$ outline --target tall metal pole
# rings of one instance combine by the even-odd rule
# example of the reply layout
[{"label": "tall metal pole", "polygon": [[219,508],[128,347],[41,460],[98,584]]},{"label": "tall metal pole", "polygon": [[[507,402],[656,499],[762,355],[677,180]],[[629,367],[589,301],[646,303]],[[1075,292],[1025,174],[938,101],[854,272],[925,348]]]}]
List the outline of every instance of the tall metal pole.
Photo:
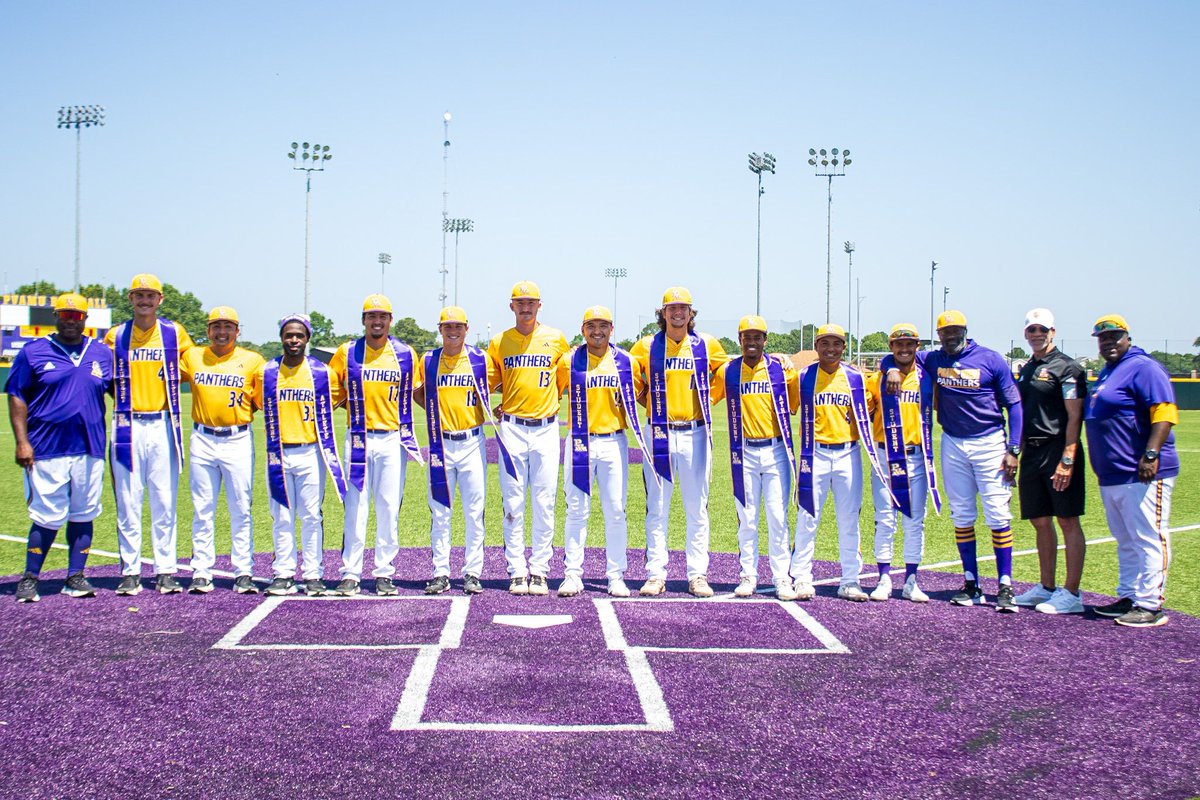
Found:
[{"label": "tall metal pole", "polygon": [[755,314],[761,314],[761,210],[762,196],[764,192],[763,183],[763,172],[775,173],[776,158],[770,153],[760,154],[756,152],[748,155],[750,171],[756,174],[758,186],[757,195],[757,222],[756,245],[756,297]]},{"label": "tall metal pole", "polygon": [[852,293],[853,272],[852,267],[853,253],[855,249],[854,243],[847,240],[844,244],[844,250],[848,256],[849,265],[848,272],[847,323],[848,326],[853,318],[851,313],[852,301]]},{"label": "tall metal pole", "polygon": [[378,256],[378,260],[380,264],[381,272],[381,294],[386,294],[385,287],[385,266],[391,263],[392,258],[391,258],[390,254],[381,252]]},{"label": "tall metal pole", "polygon": [[948,286],[943,286],[943,311],[947,310],[948,298],[949,291],[950,291]]},{"label": "tall metal pole", "polygon": [[832,199],[832,175],[828,175],[827,225],[827,271],[826,294],[825,321],[829,322],[831,318],[831,221]]},{"label": "tall metal pole", "polygon": [[831,289],[832,285],[831,252],[832,181],[832,177],[845,176],[845,168],[852,163],[848,150],[841,150],[834,148],[828,151],[824,149],[818,150],[810,148],[808,163],[815,167],[815,175],[819,177],[827,177],[827,267],[825,321],[829,323],[831,314]]},{"label": "tall metal pole", "polygon": [[[857,300],[855,329],[861,331],[861,304],[865,296],[861,295],[861,287],[859,279],[855,279],[855,284]],[[860,338],[857,349],[861,359],[861,340]]]},{"label": "tall metal pole", "polygon": [[73,291],[78,292],[80,285],[80,257],[81,205],[81,132],[77,125],[76,130],[76,175],[75,198],[75,243],[73,285]]},{"label": "tall metal pole", "polygon": [[310,223],[311,211],[311,172],[306,176],[305,211],[305,241],[303,295],[303,312],[307,315],[310,310],[310,249],[311,227]]},{"label": "tall metal pole", "polygon": [[458,275],[459,271],[458,262],[459,235],[463,232],[472,232],[474,223],[471,219],[454,218],[444,220],[443,224],[444,232],[451,232],[455,234],[454,245],[454,305],[459,305],[458,294]]},{"label": "tall metal pole", "polygon": [[439,298],[441,305],[445,306],[447,297],[447,251],[448,217],[448,159],[450,144],[448,128],[452,113],[446,111],[443,116],[444,139],[443,144],[443,208],[442,212],[443,224],[441,273],[442,277],[442,286]]},{"label": "tall metal pole", "polygon": [[613,278],[614,282],[614,295],[612,311],[614,318],[614,329],[616,326],[616,314],[618,283],[619,279],[627,277],[628,273],[627,268],[607,268],[604,276]]},{"label": "tall metal pole", "polygon": [[934,277],[937,265],[937,261],[931,261],[930,286],[930,350],[934,349],[936,339],[935,320],[934,291]]},{"label": "tall metal pole", "polygon": [[76,132],[75,236],[73,288],[77,293],[81,285],[80,252],[81,232],[81,127],[104,126],[105,118],[104,106],[89,105],[85,106],[65,106],[59,108],[57,128],[74,128]]},{"label": "tall metal pole", "polygon": [[310,310],[310,256],[311,220],[311,177],[313,172],[324,171],[326,162],[332,158],[330,147],[326,145],[292,142],[291,149],[287,154],[289,159],[299,162],[299,166],[293,166],[294,170],[306,172],[305,211],[304,274],[303,283],[303,313],[308,314]]}]

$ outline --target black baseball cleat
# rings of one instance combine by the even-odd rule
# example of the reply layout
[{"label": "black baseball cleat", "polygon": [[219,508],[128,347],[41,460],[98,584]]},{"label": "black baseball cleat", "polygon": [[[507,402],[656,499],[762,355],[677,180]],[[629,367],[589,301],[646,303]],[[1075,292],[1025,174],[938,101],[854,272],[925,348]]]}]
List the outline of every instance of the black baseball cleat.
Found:
[{"label": "black baseball cleat", "polygon": [[1011,586],[1003,583],[998,590],[996,600],[996,611],[1006,613],[1017,613],[1019,608],[1015,602],[1015,597],[1014,592]]},{"label": "black baseball cleat", "polygon": [[18,582],[16,592],[16,598],[18,602],[23,603],[37,602],[41,599],[38,590],[38,578],[32,572],[25,572]]},{"label": "black baseball cleat", "polygon": [[466,594],[479,594],[485,590],[478,577],[470,574],[465,574],[463,581],[463,592]]},{"label": "black baseball cleat", "polygon": [[126,596],[133,596],[138,594],[143,590],[140,575],[124,575],[115,591],[117,595]]},{"label": "black baseball cleat", "polygon": [[183,589],[173,574],[160,574],[156,576],[156,590],[161,594],[169,594],[182,593]]},{"label": "black baseball cleat", "polygon": [[96,593],[95,587],[88,581],[83,573],[79,572],[68,577],[63,588],[63,593],[74,598],[82,598],[95,597]]},{"label": "black baseball cleat", "polygon": [[964,606],[985,605],[986,601],[982,591],[974,581],[966,581],[963,588],[951,598],[950,602],[955,605]]},{"label": "black baseball cleat", "polygon": [[259,589],[255,586],[251,576],[247,575],[240,575],[235,580],[233,589],[236,593],[243,594],[259,594]]},{"label": "black baseball cleat", "polygon": [[206,594],[212,592],[214,587],[212,581],[207,578],[199,577],[192,580],[187,591],[192,594]]},{"label": "black baseball cleat", "polygon": [[1092,608],[1096,614],[1100,616],[1112,618],[1118,618],[1132,610],[1134,606],[1131,598],[1121,598],[1114,602]]},{"label": "black baseball cleat", "polygon": [[265,591],[266,595],[277,596],[294,595],[297,591],[294,578],[290,577],[275,577]]},{"label": "black baseball cleat", "polygon": [[1155,627],[1167,624],[1169,617],[1160,609],[1152,610],[1135,607],[1115,619],[1116,624],[1129,627]]},{"label": "black baseball cleat", "polygon": [[337,585],[333,592],[338,595],[347,597],[359,594],[360,590],[360,585],[359,581],[352,578],[343,578]]},{"label": "black baseball cleat", "polygon": [[399,593],[393,581],[390,577],[378,577],[375,582],[376,588],[376,594],[380,596],[395,596]]},{"label": "black baseball cleat", "polygon": [[448,576],[436,576],[426,584],[423,592],[427,595],[435,595],[447,592],[450,588],[450,582]]},{"label": "black baseball cleat", "polygon": [[307,596],[314,597],[324,596],[328,593],[328,589],[324,581],[315,578],[304,580],[304,591]]}]

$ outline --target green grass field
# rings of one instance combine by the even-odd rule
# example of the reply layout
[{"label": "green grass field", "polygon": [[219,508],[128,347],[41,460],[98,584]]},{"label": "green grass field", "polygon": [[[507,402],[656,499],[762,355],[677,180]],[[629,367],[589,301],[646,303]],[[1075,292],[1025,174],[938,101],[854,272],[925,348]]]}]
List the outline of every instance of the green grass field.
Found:
[{"label": "green grass field", "polygon": [[[713,551],[736,552],[737,519],[729,474],[727,431],[723,406],[714,413],[715,457],[710,505]],[[1189,492],[1200,465],[1200,411],[1183,412],[1176,434],[1184,471],[1174,490],[1171,524],[1174,528],[1200,523],[1200,497]],[[1168,606],[1195,615],[1200,613],[1200,530],[1175,534],[1167,593]],[[13,444],[5,403],[4,420],[0,427],[1,453],[6,451],[0,471],[0,533],[23,538],[28,530],[21,470],[12,460]],[[400,523],[401,546],[429,548],[429,516],[424,469],[410,464]],[[1117,572],[1115,543],[1089,545],[1082,588],[1106,594],[1113,593]],[[262,426],[256,423],[258,462],[256,466],[254,517],[256,552],[271,551],[270,521],[261,454],[264,448]],[[947,510],[940,516],[927,519],[925,562],[930,564],[958,559]],[[631,548],[644,548],[644,496],[639,465],[631,467],[628,509]],[[1083,525],[1088,540],[1109,536],[1097,485],[1089,469],[1087,514]],[[499,523],[502,516],[496,465],[489,466],[487,516],[489,546],[503,544]],[[114,508],[111,491],[105,493],[103,514],[96,522],[95,550],[117,551]],[[185,472],[181,482],[179,509],[179,554],[189,556],[192,509]],[[343,514],[335,492],[328,491],[325,506],[326,548],[340,546]],[[23,571],[24,549],[23,544],[0,539],[0,575]],[[831,511],[818,534],[817,558],[830,561],[838,559]],[[862,511],[862,549],[868,568],[872,567],[872,508],[868,495]],[[1037,557],[1031,554],[1014,558],[1014,579],[1032,582],[1038,579]],[[677,492],[668,535],[671,549],[682,549],[684,540],[683,517]],[[1014,519],[1015,550],[1034,549],[1034,532],[1028,524]],[[222,499],[216,516],[218,552],[228,553],[228,517]],[[598,504],[594,504],[587,546],[603,546],[603,525]],[[54,550],[45,569],[65,568],[66,551]],[[454,527],[456,544],[462,545],[462,515],[456,504]],[[561,490],[558,501],[559,532],[555,544],[562,546],[561,525],[566,513]],[[991,553],[981,519],[980,556]],[[987,561],[980,566],[984,577],[994,577],[994,565]],[[418,408],[418,436],[424,442],[424,421]],[[184,413],[190,413],[190,395],[184,394]],[[145,554],[151,552],[146,518]],[[112,562],[93,555],[92,564]],[[1060,551],[1059,580],[1064,574]],[[344,425],[345,415],[338,413],[338,422]]]}]

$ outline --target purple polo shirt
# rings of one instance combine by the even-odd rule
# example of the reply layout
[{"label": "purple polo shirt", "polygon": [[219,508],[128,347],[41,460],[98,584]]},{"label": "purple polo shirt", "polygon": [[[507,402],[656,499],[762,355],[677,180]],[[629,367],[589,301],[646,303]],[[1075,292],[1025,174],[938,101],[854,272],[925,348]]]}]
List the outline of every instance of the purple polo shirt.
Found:
[{"label": "purple polo shirt", "polygon": [[1016,446],[1021,441],[1022,413],[1019,389],[1014,381],[1008,364],[1000,354],[969,339],[962,352],[952,356],[941,349],[917,354],[918,360],[933,378],[936,389],[936,405],[938,422],[946,433],[957,438],[978,438],[1004,429],[1004,408],[1008,409],[1008,446]]}]

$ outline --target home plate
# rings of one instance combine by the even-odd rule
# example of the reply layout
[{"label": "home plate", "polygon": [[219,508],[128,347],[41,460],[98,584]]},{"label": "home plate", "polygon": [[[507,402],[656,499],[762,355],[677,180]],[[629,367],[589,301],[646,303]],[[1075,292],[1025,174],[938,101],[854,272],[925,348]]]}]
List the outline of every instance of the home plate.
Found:
[{"label": "home plate", "polygon": [[553,614],[532,614],[526,615],[498,614],[493,617],[492,623],[528,629],[540,629],[573,623],[573,615]]}]

